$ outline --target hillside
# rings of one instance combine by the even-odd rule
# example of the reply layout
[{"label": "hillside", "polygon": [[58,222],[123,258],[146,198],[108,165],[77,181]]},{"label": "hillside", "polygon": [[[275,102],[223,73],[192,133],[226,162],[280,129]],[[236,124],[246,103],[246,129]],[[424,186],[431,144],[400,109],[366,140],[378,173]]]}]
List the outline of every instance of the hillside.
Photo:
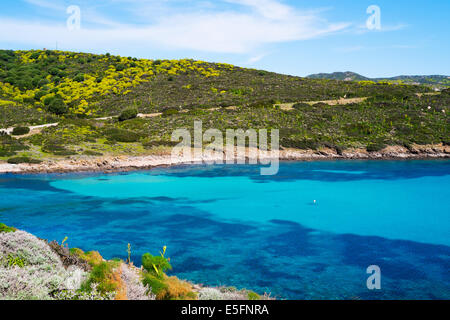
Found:
[{"label": "hillside", "polygon": [[[0,159],[11,163],[32,162],[78,156],[93,157],[104,155],[140,155],[153,154],[174,144],[170,140],[173,130],[179,128],[192,128],[194,120],[203,120],[203,129],[216,128],[224,131],[229,128],[280,129],[281,146],[289,148],[319,150],[323,148],[333,148],[339,152],[349,148],[366,148],[377,151],[388,145],[410,146],[414,144],[448,144],[449,131],[448,112],[450,98],[449,89],[435,95],[429,87],[403,84],[377,83],[369,81],[343,81],[303,78],[238,67],[226,64],[189,60],[149,60],[115,56],[68,52],[35,50],[31,51],[0,51],[0,127],[7,133],[0,136]],[[12,133],[12,127],[27,127],[48,124],[42,127],[18,128]]]},{"label": "hillside", "polygon": [[399,76],[387,78],[371,78],[365,77],[357,73],[348,71],[346,72],[322,73],[309,75],[307,78],[316,79],[325,79],[351,81],[362,81],[364,80],[378,82],[388,82],[396,84],[408,84],[425,85],[440,89],[450,87],[450,77],[442,75],[425,75]]},{"label": "hillside", "polygon": [[316,79],[328,79],[332,80],[351,81],[355,81],[372,80],[359,74],[352,72],[348,71],[346,72],[322,73],[314,74],[307,76],[307,78]]}]

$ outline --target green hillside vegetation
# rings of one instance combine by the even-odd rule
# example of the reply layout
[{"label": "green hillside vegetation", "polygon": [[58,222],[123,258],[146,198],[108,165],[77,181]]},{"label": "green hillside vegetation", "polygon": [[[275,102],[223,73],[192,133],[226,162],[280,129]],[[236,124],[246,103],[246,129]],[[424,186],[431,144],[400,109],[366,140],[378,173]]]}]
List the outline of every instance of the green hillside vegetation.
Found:
[{"label": "green hillside vegetation", "polygon": [[[124,154],[135,155],[151,153],[174,144],[170,140],[173,129],[192,128],[195,120],[202,120],[204,130],[211,128],[222,129],[280,129],[281,146],[304,149],[317,149],[331,147],[341,150],[352,147],[372,148],[388,145],[433,144],[448,143],[449,131],[448,113],[450,98],[449,90],[434,95],[427,86],[397,85],[367,81],[341,81],[303,78],[238,67],[226,64],[189,60],[148,60],[114,56],[70,52],[38,51],[0,51],[0,128],[19,127],[58,122],[58,125],[22,136],[0,135],[0,160],[15,158],[36,162],[45,159],[78,155],[91,156]],[[361,102],[344,105],[332,105],[311,102],[344,98],[369,98]],[[279,107],[285,103],[295,104],[293,108]],[[137,117],[137,113],[153,115],[147,118]]]}]

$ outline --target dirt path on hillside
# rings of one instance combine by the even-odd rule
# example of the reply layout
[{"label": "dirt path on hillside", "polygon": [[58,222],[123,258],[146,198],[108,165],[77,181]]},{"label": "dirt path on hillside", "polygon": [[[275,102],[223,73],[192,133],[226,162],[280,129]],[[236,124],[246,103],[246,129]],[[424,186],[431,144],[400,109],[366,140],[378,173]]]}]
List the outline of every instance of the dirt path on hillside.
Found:
[{"label": "dirt path on hillside", "polygon": [[[299,103],[305,103],[311,105],[313,105],[319,103],[324,103],[332,106],[337,105],[345,105],[355,103],[359,103],[364,101],[369,98],[367,97],[363,97],[359,98],[343,98],[331,100],[310,101],[304,101]],[[288,111],[293,109],[293,106],[297,103],[286,103],[282,104],[278,104],[282,110],[284,110]]]},{"label": "dirt path on hillside", "polygon": [[[27,134],[18,136],[14,136],[17,138],[22,138],[30,136],[36,134],[41,133],[43,129],[50,127],[56,126],[60,123],[48,123],[50,124],[46,124],[34,126],[29,126],[30,130],[31,131]],[[149,114],[138,114],[137,117],[143,118],[147,118],[156,117],[162,115],[162,113],[153,113]],[[15,127],[10,127],[6,128],[0,128],[0,132],[4,132],[8,134],[11,134],[14,128]],[[109,120],[114,118],[114,116],[109,116],[107,117],[95,118],[92,120]]]}]

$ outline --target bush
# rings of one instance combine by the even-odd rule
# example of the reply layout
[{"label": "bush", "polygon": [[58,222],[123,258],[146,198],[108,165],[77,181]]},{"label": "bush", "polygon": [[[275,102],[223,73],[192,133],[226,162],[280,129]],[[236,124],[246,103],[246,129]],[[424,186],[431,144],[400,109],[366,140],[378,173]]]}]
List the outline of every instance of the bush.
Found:
[{"label": "bush", "polygon": [[38,164],[42,162],[41,160],[38,160],[27,157],[23,156],[25,157],[16,157],[10,158],[6,161],[10,164],[18,164],[25,163],[34,164]]},{"label": "bush", "polygon": [[50,104],[54,99],[54,97],[52,96],[50,97],[46,97],[43,101],[43,102],[45,106],[49,106]]},{"label": "bush", "polygon": [[314,140],[309,139],[297,140],[288,138],[284,138],[282,139],[281,140],[281,146],[288,148],[292,148],[305,150],[309,149],[313,150],[317,150],[320,146],[318,142]]},{"label": "bush", "polygon": [[49,153],[53,153],[55,155],[63,156],[76,155],[77,153],[71,150],[66,149],[65,147],[57,143],[46,141],[43,146],[42,149],[42,151]]},{"label": "bush", "polygon": [[293,108],[297,110],[311,109],[311,106],[309,104],[305,103],[297,103],[293,105]]},{"label": "bush", "polygon": [[140,135],[132,131],[121,129],[113,128],[105,131],[105,133],[108,138],[108,140],[119,142],[131,143],[132,142],[137,142],[141,139]]},{"label": "bush", "polygon": [[163,109],[162,115],[165,116],[175,115],[179,113],[179,110],[175,108],[168,108],[164,110]]},{"label": "bush", "polygon": [[38,87],[42,87],[50,83],[49,82],[47,79],[43,78],[44,79],[39,80],[38,85]]},{"label": "bush", "polygon": [[[42,90],[38,91],[35,95],[34,98],[36,101],[40,101],[40,99],[44,96],[48,94],[48,91],[44,90]],[[50,100],[49,103],[51,102]]]},{"label": "bush", "polygon": [[3,233],[14,232],[18,229],[11,227],[10,227],[2,223],[0,223],[0,233],[5,232]]},{"label": "bush", "polygon": [[18,230],[14,232],[0,233],[0,259],[8,256],[14,258],[0,263],[12,263],[17,267],[9,268],[0,267],[0,300],[35,300],[52,299],[53,294],[62,290],[67,290],[68,284],[77,284],[74,280],[80,277],[85,278],[85,273],[77,268],[71,268],[65,269],[59,258],[44,241],[39,239],[32,235],[22,231]]},{"label": "bush", "polygon": [[86,150],[82,153],[85,155],[90,156],[101,156],[104,155],[100,152],[90,150]]},{"label": "bush", "polygon": [[168,277],[164,275],[163,277],[157,277],[153,275],[148,273],[144,273],[143,284],[151,289],[151,292],[155,295],[157,300],[191,300],[196,299],[196,294],[192,290],[192,285],[185,281],[180,280],[176,277]]},{"label": "bush", "polygon": [[119,117],[119,121],[123,121],[132,119],[137,117],[138,113],[138,110],[133,108],[134,109],[127,109],[122,112]]},{"label": "bush", "polygon": [[172,266],[170,264],[168,259],[164,257],[163,253],[159,256],[154,256],[149,253],[145,253],[142,257],[142,265],[145,270],[150,274],[153,274],[154,276],[161,277],[164,272],[168,270],[172,269]]},{"label": "bush", "polygon": [[48,111],[57,115],[61,115],[66,113],[68,110],[68,108],[62,99],[56,98],[50,102],[48,109]]},{"label": "bush", "polygon": [[17,136],[28,134],[30,132],[30,128],[29,127],[25,127],[19,126],[20,127],[15,127],[12,132],[11,134]]},{"label": "bush", "polygon": [[152,293],[156,295],[157,299],[162,300],[166,298],[167,294],[167,290],[168,286],[161,279],[156,277],[153,275],[144,272],[143,285],[150,288]]},{"label": "bush", "polygon": [[84,74],[79,73],[79,74],[76,75],[73,80],[79,82],[83,82],[84,80]]},{"label": "bush", "polygon": [[381,142],[374,142],[376,143],[372,143],[367,146],[366,149],[369,152],[376,152],[380,151],[386,147],[386,144]]},{"label": "bush", "polygon": [[272,99],[270,100],[263,100],[254,102],[249,104],[248,107],[251,108],[272,108],[276,101]]},{"label": "bush", "polygon": [[48,72],[49,74],[54,76],[58,75],[60,70],[54,67],[53,67],[49,69]]},{"label": "bush", "polygon": [[252,291],[248,291],[247,296],[248,294],[248,299],[251,300],[261,300],[260,294],[259,296],[257,293],[256,293]]},{"label": "bush", "polygon": [[99,284],[97,288],[100,293],[105,294],[109,292],[114,292],[117,288],[117,283],[113,280],[114,267],[113,263],[109,262],[102,261],[97,265],[93,266],[90,276],[87,282],[82,285],[82,290],[85,291],[90,292],[90,288],[92,288],[92,285],[96,283]]},{"label": "bush", "polygon": [[151,149],[157,147],[166,146],[171,147],[175,147],[178,143],[178,142],[159,140],[161,141],[146,140],[148,141],[141,141],[144,148],[149,149]]},{"label": "bush", "polygon": [[116,67],[116,71],[120,71],[119,72],[124,70],[126,67],[124,64],[118,64]]}]

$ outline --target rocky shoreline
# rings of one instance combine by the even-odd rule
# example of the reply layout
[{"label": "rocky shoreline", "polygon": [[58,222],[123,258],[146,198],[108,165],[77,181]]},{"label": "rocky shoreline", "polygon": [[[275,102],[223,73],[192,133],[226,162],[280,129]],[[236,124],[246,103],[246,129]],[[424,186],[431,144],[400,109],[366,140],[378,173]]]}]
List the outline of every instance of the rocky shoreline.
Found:
[{"label": "rocky shoreline", "polygon": [[[48,160],[38,164],[11,164],[0,161],[0,173],[13,173],[17,174],[36,173],[59,173],[82,172],[109,172],[143,170],[158,167],[164,167],[187,164],[195,164],[222,160],[217,157],[210,157],[204,156],[197,158],[192,161],[185,161],[183,158],[173,159],[170,154],[163,154],[161,155],[133,156],[112,156],[67,158],[59,160]],[[340,153],[333,149],[310,150],[284,149],[280,150],[279,155],[279,160],[284,161],[308,161],[331,160],[412,160],[435,159],[450,159],[450,146],[440,144],[438,145],[413,145],[408,148],[401,146],[389,146],[380,151],[374,152],[369,152],[364,149],[348,149]],[[260,159],[269,160],[275,158],[266,152]]]}]

